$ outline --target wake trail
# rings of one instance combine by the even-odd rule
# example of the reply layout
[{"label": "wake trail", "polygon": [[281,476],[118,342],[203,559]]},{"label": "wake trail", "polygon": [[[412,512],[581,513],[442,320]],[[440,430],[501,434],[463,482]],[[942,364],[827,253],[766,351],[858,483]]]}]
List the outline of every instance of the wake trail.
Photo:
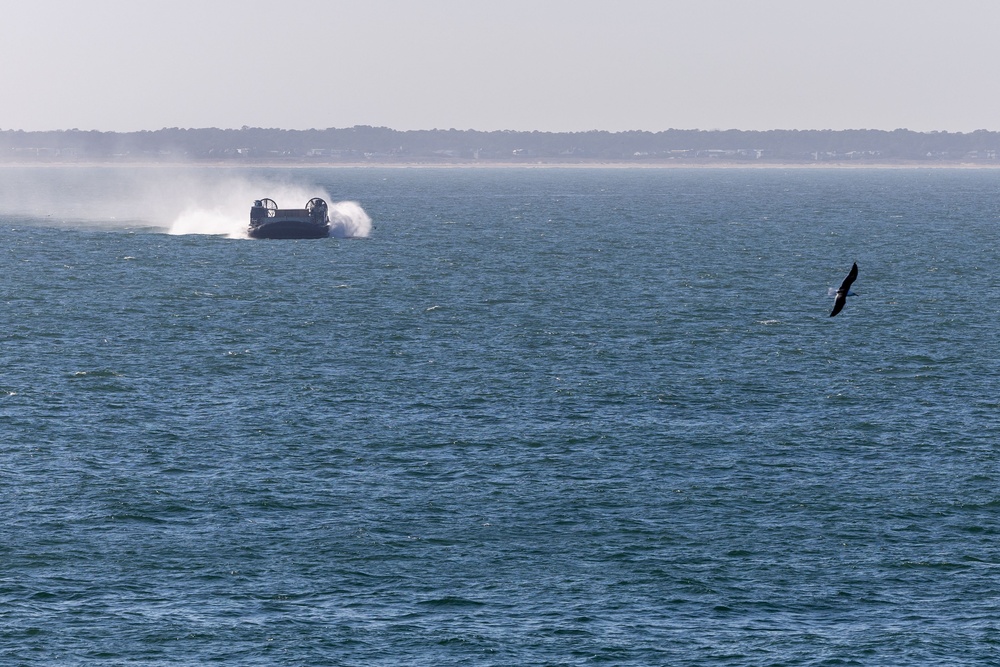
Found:
[{"label": "wake trail", "polygon": [[0,215],[26,216],[37,224],[56,226],[75,226],[93,229],[122,230],[140,227],[172,235],[216,235],[235,239],[248,238],[249,214],[253,201],[265,197],[273,198],[281,207],[299,208],[315,196],[328,202],[332,236],[339,238],[365,238],[371,233],[372,220],[358,202],[338,201],[321,188],[298,185],[263,175],[237,175],[198,168],[165,168],[137,167],[128,169],[120,168],[19,170],[0,183]]}]

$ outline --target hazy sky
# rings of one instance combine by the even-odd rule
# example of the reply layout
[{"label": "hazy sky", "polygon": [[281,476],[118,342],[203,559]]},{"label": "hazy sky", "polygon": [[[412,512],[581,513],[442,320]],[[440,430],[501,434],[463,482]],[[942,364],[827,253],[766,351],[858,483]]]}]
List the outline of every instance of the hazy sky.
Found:
[{"label": "hazy sky", "polygon": [[275,127],[298,129],[370,125],[406,129],[542,130],[546,131],[704,129],[825,129],[1000,130],[1000,0],[47,0],[9,0],[0,9],[0,129],[152,130],[167,127]]}]

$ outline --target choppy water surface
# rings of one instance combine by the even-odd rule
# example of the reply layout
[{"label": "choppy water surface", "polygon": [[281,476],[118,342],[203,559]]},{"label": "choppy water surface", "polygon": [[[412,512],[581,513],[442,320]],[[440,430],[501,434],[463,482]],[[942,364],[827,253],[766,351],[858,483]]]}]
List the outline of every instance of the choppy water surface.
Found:
[{"label": "choppy water surface", "polygon": [[[201,201],[158,200],[179,175],[169,169],[0,169],[0,300],[0,656],[5,664],[654,665],[986,664],[1000,658],[1000,379],[1000,204],[1000,172],[948,170],[706,170],[420,169],[185,171]],[[245,220],[250,202],[219,208],[234,182],[310,193],[359,202],[376,225],[367,238],[266,242],[227,238],[218,220]],[[845,311],[831,320],[831,295],[855,260],[861,272]],[[201,229],[191,210],[216,216]]]}]

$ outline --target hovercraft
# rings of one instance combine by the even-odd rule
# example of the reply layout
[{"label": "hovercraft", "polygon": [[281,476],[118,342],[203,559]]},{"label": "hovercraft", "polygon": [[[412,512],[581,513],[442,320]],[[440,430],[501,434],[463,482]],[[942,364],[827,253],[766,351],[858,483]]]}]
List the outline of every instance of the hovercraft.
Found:
[{"label": "hovercraft", "polygon": [[255,201],[250,211],[250,223],[247,234],[253,239],[311,239],[329,237],[330,225],[327,203],[321,198],[316,197],[309,200],[304,209],[279,209],[274,199],[265,198]]}]

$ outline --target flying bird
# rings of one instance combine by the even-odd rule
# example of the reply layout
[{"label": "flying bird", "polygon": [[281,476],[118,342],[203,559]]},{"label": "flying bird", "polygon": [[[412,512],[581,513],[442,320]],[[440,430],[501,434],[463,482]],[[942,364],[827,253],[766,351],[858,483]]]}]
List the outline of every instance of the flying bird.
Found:
[{"label": "flying bird", "polygon": [[842,310],[846,303],[847,296],[855,296],[850,291],[850,287],[857,277],[858,273],[858,269],[856,261],[847,276],[836,293],[834,307],[829,317],[834,317]]}]

